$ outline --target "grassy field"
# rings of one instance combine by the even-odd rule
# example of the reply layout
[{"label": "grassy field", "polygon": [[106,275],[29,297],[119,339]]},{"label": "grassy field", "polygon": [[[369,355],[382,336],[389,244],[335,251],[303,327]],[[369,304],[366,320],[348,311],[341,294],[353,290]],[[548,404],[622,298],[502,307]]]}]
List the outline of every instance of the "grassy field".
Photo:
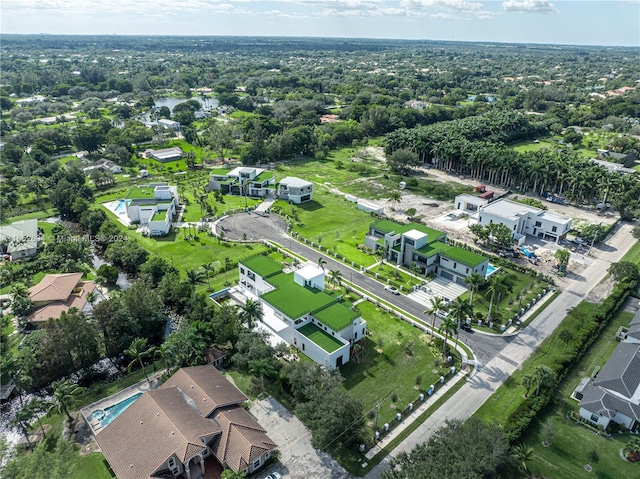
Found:
[{"label": "grassy field", "polygon": [[376,220],[370,214],[356,208],[355,204],[348,201],[340,196],[323,191],[315,191],[313,201],[294,206],[279,200],[276,205],[281,207],[283,213],[293,216],[292,210],[296,212],[298,220],[294,222],[293,231],[299,233],[302,237],[328,248],[336,251],[339,256],[343,256],[361,265],[368,266],[376,262],[376,258],[357,249],[357,245],[363,244],[370,224]]},{"label": "grassy field", "polygon": [[[566,415],[571,410],[578,411],[578,402],[569,397],[582,378],[590,376],[598,365],[602,367],[618,344],[614,337],[619,326],[628,326],[633,314],[625,312],[618,312],[580,362],[573,368],[557,394],[555,403],[525,435],[524,440],[535,451],[528,467],[531,471],[547,478],[567,479],[592,477],[617,479],[623,477],[637,477],[639,466],[620,460],[619,451],[629,441],[629,436],[617,436],[610,438],[604,438],[595,434],[581,426],[576,425],[567,419]],[[542,445],[543,437],[540,430],[540,424],[549,420],[554,424],[555,438],[547,448]],[[595,462],[586,456],[593,450],[598,450],[599,461]],[[591,464],[593,472],[585,471],[584,464]]]},{"label": "grassy field", "polygon": [[401,285],[404,291],[410,291],[412,287],[417,284],[423,284],[425,280],[421,280],[406,273],[385,263],[386,264],[379,264],[369,270],[373,274],[378,274],[378,280],[385,283],[392,285],[399,289]]}]

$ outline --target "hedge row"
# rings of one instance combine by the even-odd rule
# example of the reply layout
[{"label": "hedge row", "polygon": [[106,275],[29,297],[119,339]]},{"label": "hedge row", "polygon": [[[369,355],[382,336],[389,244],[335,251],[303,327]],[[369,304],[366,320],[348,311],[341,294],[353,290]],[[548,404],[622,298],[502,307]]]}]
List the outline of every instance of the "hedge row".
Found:
[{"label": "hedge row", "polygon": [[624,281],[617,284],[608,298],[594,309],[590,318],[585,318],[582,326],[577,332],[573,340],[562,353],[555,357],[550,357],[550,363],[545,364],[554,371],[556,378],[554,385],[536,397],[527,397],[509,417],[506,422],[504,428],[505,435],[511,443],[516,443],[527,428],[542,409],[548,405],[551,399],[556,393],[563,379],[575,364],[580,360],[632,291],[638,286],[637,282]]}]

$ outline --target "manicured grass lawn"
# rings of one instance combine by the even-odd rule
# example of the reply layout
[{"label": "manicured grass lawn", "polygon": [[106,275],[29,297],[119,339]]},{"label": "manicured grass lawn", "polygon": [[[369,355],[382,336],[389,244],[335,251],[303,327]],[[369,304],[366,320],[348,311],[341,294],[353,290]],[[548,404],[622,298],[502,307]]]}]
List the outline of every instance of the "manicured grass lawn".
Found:
[{"label": "manicured grass lawn", "polygon": [[8,224],[12,223],[16,221],[30,219],[42,219],[57,215],[57,209],[51,208],[44,211],[37,211],[17,216],[10,217],[8,218],[2,217],[1,224]]},{"label": "manicured grass lawn", "polygon": [[378,274],[378,280],[384,283],[387,283],[392,285],[399,289],[403,286],[404,291],[410,291],[413,285],[419,284],[423,284],[425,280],[421,280],[410,275],[385,263],[386,264],[379,264],[369,270],[373,275]]},{"label": "manicured grass lawn", "polygon": [[[638,465],[623,461],[619,455],[619,451],[629,440],[630,436],[615,436],[611,438],[604,438],[580,426],[574,424],[565,417],[569,410],[578,410],[578,402],[569,397],[582,378],[590,376],[596,366],[603,366],[617,345],[615,334],[619,326],[628,326],[633,314],[625,312],[618,312],[586,354],[572,370],[563,383],[556,397],[556,401],[552,409],[542,416],[527,432],[524,437],[525,442],[534,449],[533,457],[529,464],[529,469],[541,476],[552,478],[565,478],[569,479],[588,477],[609,478],[636,477],[638,473]],[[540,431],[540,424],[550,419],[554,424],[555,438],[549,447],[543,447],[541,443],[545,440]],[[594,462],[587,457],[588,452],[598,450],[599,462]],[[584,470],[584,464],[589,464],[594,468],[591,473]]]},{"label": "manicured grass lawn", "polygon": [[640,241],[636,241],[620,261],[629,261],[640,265]]},{"label": "manicured grass lawn", "polygon": [[538,151],[545,148],[550,149],[556,148],[558,146],[554,143],[543,140],[539,140],[539,142],[535,144],[534,140],[524,140],[509,144],[509,147],[518,152],[522,153],[530,151]]},{"label": "manicured grass lawn", "polygon": [[293,231],[298,233],[305,238],[333,251],[334,246],[337,254],[364,266],[371,265],[376,262],[376,258],[357,249],[357,245],[363,244],[370,225],[376,219],[369,214],[356,208],[355,204],[349,202],[337,195],[322,191],[315,191],[313,201],[299,205],[290,205],[282,200],[277,203],[285,214],[292,216],[292,207],[296,212],[299,221],[294,221]]},{"label": "manicured grass lawn", "polygon": [[[356,306],[362,314],[363,319],[367,321],[367,329],[374,335],[366,337],[362,353],[358,359],[353,359],[341,368],[341,373],[345,378],[344,386],[353,396],[363,400],[365,413],[374,410],[380,404],[378,427],[393,420],[398,410],[402,410],[411,402],[416,401],[420,393],[424,391],[449,369],[435,366],[435,359],[440,356],[437,348],[430,346],[430,337],[389,313],[384,312],[369,302],[362,302]],[[373,423],[370,423],[367,436],[373,437]],[[393,406],[392,396],[394,392],[399,397],[395,403],[397,409]],[[422,376],[419,389],[414,388],[417,384],[416,376]],[[376,351],[382,349],[382,354]]]},{"label": "manicured grass lawn", "polygon": [[558,338],[559,332],[563,330],[575,331],[579,329],[582,318],[598,305],[582,302],[572,310],[572,313],[567,315],[561,324],[552,335],[547,338],[533,355],[523,363],[522,367],[515,371],[513,375],[508,378],[478,410],[474,415],[487,423],[505,424],[510,415],[515,411],[522,401],[526,390],[522,383],[523,376],[532,372],[538,364],[552,364],[555,357],[562,356],[566,347],[564,342]]}]

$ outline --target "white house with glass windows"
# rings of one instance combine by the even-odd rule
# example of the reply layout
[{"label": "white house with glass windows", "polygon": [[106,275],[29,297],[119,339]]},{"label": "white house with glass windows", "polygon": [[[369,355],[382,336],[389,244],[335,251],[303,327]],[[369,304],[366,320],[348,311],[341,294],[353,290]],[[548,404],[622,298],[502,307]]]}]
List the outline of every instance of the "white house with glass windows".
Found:
[{"label": "white house with glass windows", "polygon": [[267,256],[260,255],[238,262],[240,286],[259,298],[263,306],[263,323],[269,332],[288,344],[293,346],[317,363],[332,368],[340,367],[351,359],[351,349],[354,343],[366,337],[366,323],[358,313],[343,303],[340,295],[331,291],[325,291],[325,271],[312,263],[290,273],[284,273],[281,265]]},{"label": "white house with glass windows", "polygon": [[564,216],[546,211],[542,209],[505,199],[501,199],[480,207],[478,215],[478,223],[484,226],[495,223],[503,224],[511,230],[514,239],[519,240],[527,235],[530,235],[557,242],[565,239],[572,225],[572,219]]},{"label": "white house with glass windows", "polygon": [[285,177],[279,182],[278,195],[280,199],[287,200],[295,204],[299,204],[312,200],[314,188],[313,183],[296,177]]}]

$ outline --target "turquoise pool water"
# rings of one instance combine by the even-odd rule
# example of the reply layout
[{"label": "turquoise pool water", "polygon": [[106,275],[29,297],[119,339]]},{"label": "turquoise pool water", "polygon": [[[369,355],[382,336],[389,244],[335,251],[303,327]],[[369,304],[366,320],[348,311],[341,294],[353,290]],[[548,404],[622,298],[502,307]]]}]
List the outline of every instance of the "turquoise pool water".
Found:
[{"label": "turquoise pool water", "polygon": [[498,267],[496,268],[495,266],[490,263],[487,266],[487,271],[485,277],[488,277],[501,268]]},{"label": "turquoise pool water", "polygon": [[126,207],[125,206],[125,200],[119,200],[118,205],[114,208],[114,212],[124,211]]},{"label": "turquoise pool water", "polygon": [[140,397],[144,393],[140,392],[128,398],[102,410],[100,409],[92,412],[92,417],[100,422],[103,428],[109,424]]}]

